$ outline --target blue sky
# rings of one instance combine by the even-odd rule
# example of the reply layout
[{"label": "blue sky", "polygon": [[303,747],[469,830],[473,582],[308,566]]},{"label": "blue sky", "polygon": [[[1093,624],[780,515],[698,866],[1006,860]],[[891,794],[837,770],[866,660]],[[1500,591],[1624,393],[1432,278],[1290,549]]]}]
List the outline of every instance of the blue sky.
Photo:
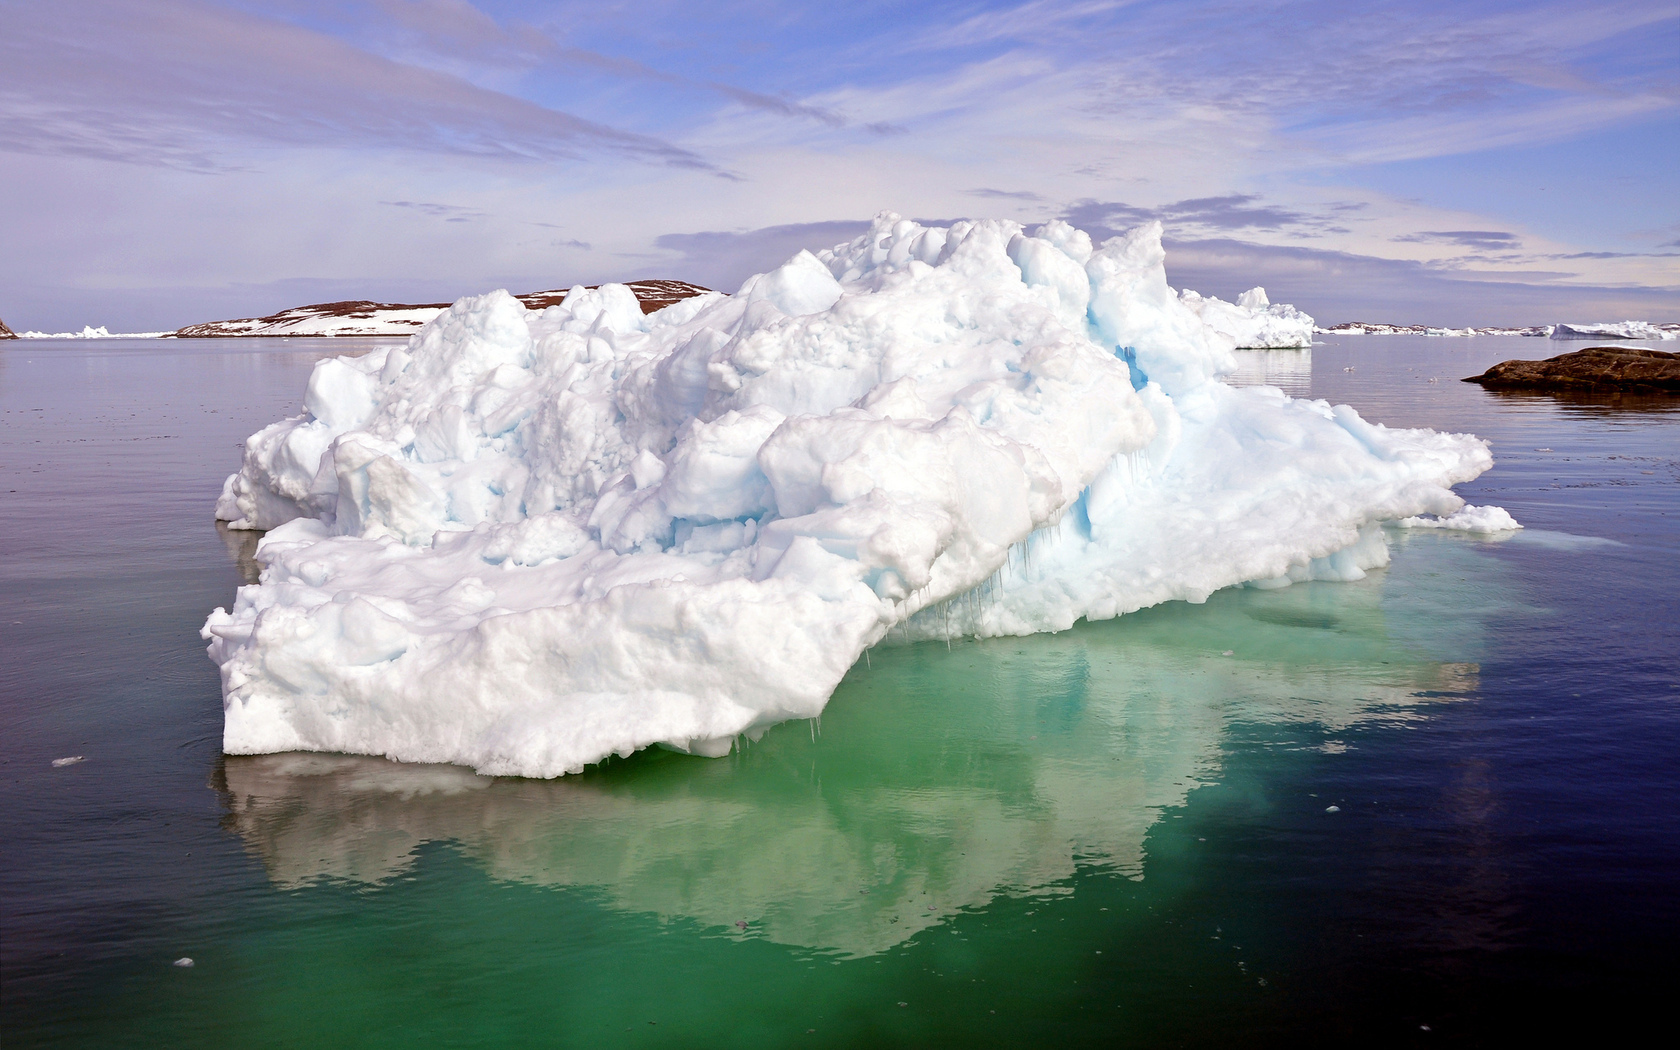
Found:
[{"label": "blue sky", "polygon": [[499,286],[521,291],[614,279],[679,276],[728,290],[797,250],[846,240],[880,209],[932,220],[999,215],[1030,223],[1065,216],[1101,235],[1155,217],[1167,226],[1169,279],[1228,299],[1255,283],[1329,321],[1356,319],[1488,324],[1624,318],[1680,320],[1680,3],[1385,3],[1067,2],[844,4],[242,0],[0,0],[0,316],[15,328],[154,329],[332,299],[443,300]]}]

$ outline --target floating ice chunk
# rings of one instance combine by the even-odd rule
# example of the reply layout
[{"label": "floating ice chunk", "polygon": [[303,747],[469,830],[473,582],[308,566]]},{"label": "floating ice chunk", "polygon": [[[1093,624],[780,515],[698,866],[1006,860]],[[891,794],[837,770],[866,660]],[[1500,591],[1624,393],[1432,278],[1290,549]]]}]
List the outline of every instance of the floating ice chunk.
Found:
[{"label": "floating ice chunk", "polygon": [[195,965],[194,960],[189,957],[182,957],[175,960],[172,965],[179,968],[190,968]]},{"label": "floating ice chunk", "polygon": [[549,777],[652,745],[712,756],[784,719],[814,717],[858,654],[884,639],[1034,633],[1238,585],[1356,579],[1388,558],[1379,522],[1460,507],[1449,488],[1491,465],[1485,444],[1472,437],[1373,426],[1349,409],[1214,382],[1233,368],[1232,337],[1209,326],[1166,284],[1158,223],[1093,246],[1072,226],[983,221],[930,229],[887,212],[864,237],[749,279],[735,296],[703,296],[645,317],[625,286],[574,289],[562,304],[534,313],[503,291],[460,300],[401,347],[317,365],[302,413],[253,435],[216,508],[231,527],[269,531],[255,552],[264,574],[204,626],[223,679],[227,752],[338,751],[468,765],[485,772]]},{"label": "floating ice chunk", "polygon": [[1237,303],[1233,304],[1186,289],[1180,293],[1180,300],[1210,327],[1232,338],[1238,349],[1277,349],[1310,348],[1315,330],[1313,318],[1290,304],[1270,304],[1263,286],[1241,293]]},{"label": "floating ice chunk", "polygon": [[52,768],[61,768],[85,761],[85,757],[78,755],[58,758],[51,761]]},{"label": "floating ice chunk", "polygon": [[1434,528],[1485,534],[1518,530],[1524,528],[1505,509],[1495,506],[1474,506],[1467,504],[1449,516],[1413,516],[1398,521],[1397,526],[1404,528]]}]

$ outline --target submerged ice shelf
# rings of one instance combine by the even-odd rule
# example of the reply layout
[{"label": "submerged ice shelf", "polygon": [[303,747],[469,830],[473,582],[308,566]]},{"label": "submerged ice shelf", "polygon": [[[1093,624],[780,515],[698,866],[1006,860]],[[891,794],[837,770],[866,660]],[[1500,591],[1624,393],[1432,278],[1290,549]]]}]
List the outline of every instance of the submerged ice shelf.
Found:
[{"label": "submerged ice shelf", "polygon": [[1030,232],[1003,220],[930,228],[884,213],[864,237],[749,279],[734,297],[707,293],[646,316],[623,285],[579,290],[537,313],[501,291],[456,302],[403,347],[321,362],[308,384],[304,413],[252,436],[240,472],[228,479],[216,514],[235,528],[269,530],[258,550],[264,576],[204,628],[224,680],[227,752],[336,751],[461,764],[489,773],[550,777],[654,744],[715,756],[777,722],[816,715],[861,651],[887,638],[1018,635],[1057,630],[1172,600],[1201,601],[1226,586],[1359,577],[1388,558],[1380,522],[1429,514],[1449,519],[1463,504],[1450,488],[1492,465],[1478,438],[1370,425],[1350,408],[1223,384],[1238,337],[1207,322],[1167,285],[1158,223],[1093,246],[1087,235],[1059,221]]}]

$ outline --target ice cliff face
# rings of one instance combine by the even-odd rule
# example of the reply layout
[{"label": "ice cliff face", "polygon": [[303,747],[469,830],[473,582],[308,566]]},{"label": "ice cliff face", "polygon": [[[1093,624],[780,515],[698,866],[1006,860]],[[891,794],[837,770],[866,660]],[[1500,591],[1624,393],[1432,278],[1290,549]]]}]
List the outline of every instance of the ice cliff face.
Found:
[{"label": "ice cliff face", "polygon": [[711,756],[781,720],[814,716],[862,650],[888,637],[1029,634],[1245,583],[1356,577],[1388,556],[1375,521],[1458,509],[1449,487],[1489,467],[1487,446],[1472,437],[1383,429],[1342,408],[1222,385],[1234,339],[1205,323],[1166,285],[1157,223],[1094,247],[1085,234],[1058,221],[1030,234],[1001,220],[928,228],[884,214],[865,237],[750,279],[735,296],[702,295],[645,317],[629,290],[611,284],[534,313],[503,292],[458,301],[400,349],[320,363],[307,386],[305,413],[255,434],[216,511],[235,528],[270,529],[258,552],[265,574],[204,628],[224,680],[227,752],[338,751],[468,765],[484,772],[549,777],[656,743]]}]

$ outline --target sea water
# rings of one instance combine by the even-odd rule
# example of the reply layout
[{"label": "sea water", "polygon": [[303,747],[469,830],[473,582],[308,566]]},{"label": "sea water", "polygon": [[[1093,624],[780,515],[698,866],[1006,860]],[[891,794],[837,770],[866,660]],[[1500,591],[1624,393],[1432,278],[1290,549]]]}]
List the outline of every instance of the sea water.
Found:
[{"label": "sea water", "polygon": [[649,751],[552,782],[478,777],[467,770],[331,755],[221,756],[219,685],[196,628],[252,571],[252,536],[216,530],[209,510],[248,433],[297,407],[313,361],[372,343],[295,339],[3,344],[0,366],[0,885],[6,1044],[165,1046],[875,1046],[1493,1040],[1579,1021],[1602,1032],[1654,1008],[1673,977],[1680,853],[1680,402],[1495,394],[1457,381],[1498,360],[1550,350],[1534,340],[1344,337],[1301,351],[1244,353],[1236,381],[1349,404],[1379,423],[1471,431],[1491,440],[1499,465],[1460,493],[1508,509],[1528,528],[1504,537],[1389,531],[1394,564],[1357,583],[1232,590],[1049,636],[877,647],[849,673],[819,721],[784,724],[723,760]]}]

